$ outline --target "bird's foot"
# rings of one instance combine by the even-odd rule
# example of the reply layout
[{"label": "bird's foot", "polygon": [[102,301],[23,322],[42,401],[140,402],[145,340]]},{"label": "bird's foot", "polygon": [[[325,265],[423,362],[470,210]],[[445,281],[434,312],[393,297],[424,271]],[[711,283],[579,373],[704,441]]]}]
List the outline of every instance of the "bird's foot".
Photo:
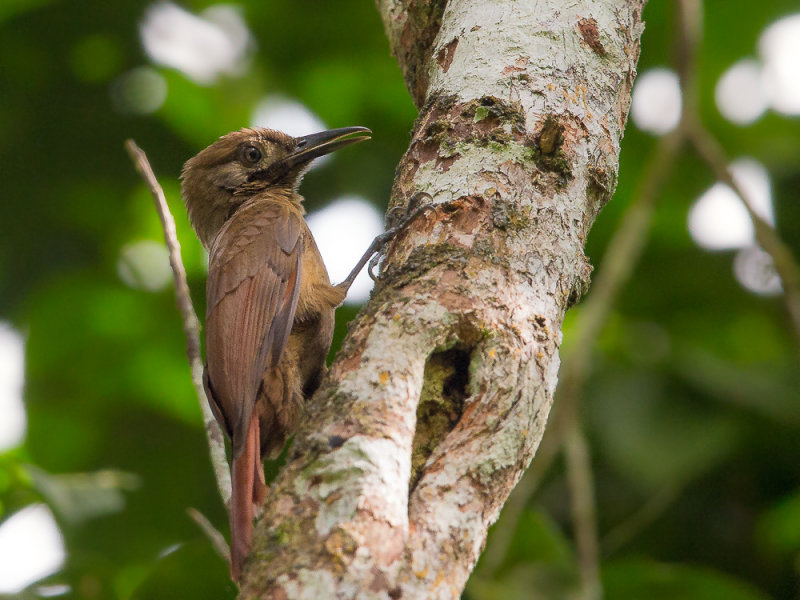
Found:
[{"label": "bird's foot", "polygon": [[[387,217],[387,222],[392,223],[399,219],[397,215],[401,215],[399,222],[391,227],[385,232],[377,237],[373,243],[377,245],[368,266],[367,270],[370,277],[373,281],[377,281],[378,277],[373,271],[379,264],[384,254],[384,249],[387,243],[396,235],[405,228],[420,215],[425,213],[430,210],[434,210],[434,206],[431,195],[425,192],[417,192],[410,200],[406,207],[397,206],[389,210]],[[423,200],[427,200],[426,202],[422,203]]]},{"label": "bird's foot", "polygon": [[411,198],[406,206],[396,206],[389,210],[386,219],[387,224],[393,224],[399,217],[400,221],[397,225],[392,225],[384,235],[397,233],[405,227],[419,215],[434,208],[433,199],[429,193],[425,192],[417,192]]},{"label": "bird's foot", "polygon": [[[395,235],[404,229],[418,216],[434,208],[431,195],[424,192],[418,192],[411,199],[406,207],[395,207],[389,211],[387,221],[392,222],[396,219],[396,215],[402,211],[401,221],[376,237],[350,274],[343,282],[335,286],[345,294],[363,267],[368,263],[368,273],[371,278],[376,281],[378,277],[373,273],[374,268],[378,266],[383,255],[384,248]],[[420,201],[427,196],[428,201],[420,206]]]}]

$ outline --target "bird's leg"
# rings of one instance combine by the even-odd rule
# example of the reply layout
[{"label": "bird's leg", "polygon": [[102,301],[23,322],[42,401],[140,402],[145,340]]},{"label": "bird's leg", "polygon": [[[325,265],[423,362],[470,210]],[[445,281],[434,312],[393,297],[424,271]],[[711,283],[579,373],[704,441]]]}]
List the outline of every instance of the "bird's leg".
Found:
[{"label": "bird's leg", "polygon": [[[390,228],[385,232],[376,237],[350,273],[344,281],[335,286],[342,291],[345,295],[364,266],[369,262],[368,272],[373,280],[377,279],[372,271],[379,261],[384,247],[394,236],[406,227],[419,215],[433,209],[433,204],[427,203],[412,209],[416,199],[423,195],[430,198],[429,194],[421,192],[413,196],[400,223]],[[390,220],[399,206],[389,212]]]}]

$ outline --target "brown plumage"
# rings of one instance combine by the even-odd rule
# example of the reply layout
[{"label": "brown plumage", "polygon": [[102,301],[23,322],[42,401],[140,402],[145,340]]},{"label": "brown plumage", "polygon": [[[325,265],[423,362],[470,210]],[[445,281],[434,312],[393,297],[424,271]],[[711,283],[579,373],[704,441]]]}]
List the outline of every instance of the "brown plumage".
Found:
[{"label": "brown plumage", "polygon": [[335,307],[342,302],[353,278],[332,287],[321,257],[303,217],[302,199],[296,188],[312,159],[368,137],[369,129],[347,128],[296,138],[269,129],[245,129],[224,136],[186,163],[182,175],[182,193],[193,228],[210,255],[207,289],[205,385],[213,413],[230,438],[232,447],[231,550],[231,576],[237,581],[251,542],[254,507],[263,504],[267,493],[261,458],[281,450],[294,430],[305,400],[318,387],[332,338]]}]

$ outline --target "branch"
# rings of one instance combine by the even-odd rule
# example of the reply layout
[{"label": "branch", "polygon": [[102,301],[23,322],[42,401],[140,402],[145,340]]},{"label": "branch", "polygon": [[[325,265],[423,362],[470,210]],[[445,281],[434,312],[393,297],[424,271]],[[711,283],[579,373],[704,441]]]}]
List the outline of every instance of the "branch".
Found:
[{"label": "branch", "polygon": [[154,174],[144,151],[137,146],[134,141],[129,139],[125,143],[125,147],[137,170],[145,182],[153,197],[162,226],[169,255],[170,264],[174,277],[176,300],[181,315],[186,342],[186,352],[191,370],[192,379],[203,416],[211,460],[220,494],[224,504],[228,505],[231,494],[231,484],[229,468],[226,458],[224,440],[221,430],[210,409],[203,385],[203,365],[200,349],[200,326],[192,303],[185,270],[182,262],[174,219],[168,207],[164,193]]},{"label": "branch", "polygon": [[[557,392],[555,412],[544,438],[535,464],[514,492],[503,513],[502,522],[487,551],[486,569],[490,574],[501,565],[521,513],[536,491],[538,482],[551,464],[557,447],[563,443],[567,461],[567,477],[571,490],[574,523],[584,597],[591,597],[597,589],[597,533],[593,517],[593,493],[589,456],[580,428],[579,405],[583,387],[590,367],[592,350],[619,292],[628,280],[641,255],[647,237],[658,192],[672,169],[679,149],[688,138],[720,179],[731,187],[742,199],[755,225],[758,243],[772,255],[778,272],[785,284],[787,305],[796,327],[800,321],[800,283],[797,265],[789,250],[770,226],[753,211],[741,189],[731,177],[721,145],[699,124],[697,72],[697,52],[702,36],[702,3],[698,0],[682,0],[678,3],[677,36],[677,67],[683,92],[683,114],[678,129],[661,139],[646,169],[636,194],[601,261],[601,270],[593,285],[591,294],[583,304],[573,334],[572,350],[565,359]],[[628,522],[608,535],[608,548],[616,548],[652,519],[677,493],[674,488],[659,494]]]},{"label": "branch", "polygon": [[[674,131],[660,138],[647,164],[632,200],[606,249],[600,262],[601,268],[592,286],[591,293],[581,305],[573,336],[572,348],[562,369],[558,391],[558,410],[564,413],[563,419],[567,422],[577,417],[581,393],[589,370],[594,345],[619,294],[629,280],[642,255],[649,233],[655,207],[660,191],[672,169],[678,153],[687,136],[686,112]],[[679,63],[685,89],[694,87],[692,80],[694,76],[695,36],[687,33],[681,36],[684,42]],[[679,27],[678,32],[684,31],[683,27]],[[692,104],[687,101],[684,106]]]},{"label": "branch", "polygon": [[601,269],[593,285],[591,293],[582,304],[574,330],[570,353],[566,356],[556,396],[555,416],[542,445],[564,445],[567,475],[573,510],[572,514],[576,535],[576,544],[581,572],[583,598],[596,598],[599,592],[597,531],[594,516],[594,487],[592,482],[589,449],[585,441],[580,418],[580,399],[589,373],[594,346],[621,291],[628,282],[641,258],[648,237],[659,192],[671,170],[684,137],[683,131],[681,127],[660,140],[640,181],[639,188],[623,217],[600,262]]},{"label": "branch", "polygon": [[702,35],[701,0],[682,0],[678,3],[677,26],[677,66],[683,94],[683,110],[677,129],[661,139],[643,178],[640,191],[604,254],[601,274],[580,314],[573,353],[569,357],[557,394],[560,418],[557,433],[563,434],[567,480],[570,490],[573,522],[581,576],[581,594],[584,599],[600,598],[602,592],[599,577],[599,550],[594,489],[589,448],[585,438],[579,412],[580,399],[590,366],[592,350],[621,289],[626,284],[639,261],[649,232],[658,191],[672,168],[679,149],[686,137],[689,115],[698,111],[697,51]]},{"label": "branch", "polygon": [[[631,206],[604,256],[601,275],[594,284],[592,294],[584,304],[576,330],[574,351],[567,360],[557,395],[559,414],[563,414],[568,483],[571,489],[574,522],[584,597],[594,597],[599,584],[597,579],[598,547],[596,525],[594,518],[594,496],[588,450],[581,430],[578,405],[591,360],[591,350],[620,289],[629,278],[633,266],[638,262],[649,227],[657,191],[672,168],[680,146],[688,139],[721,180],[728,185],[740,196],[755,226],[757,242],[772,256],[780,277],[790,282],[784,285],[787,305],[800,340],[800,271],[789,250],[770,225],[754,212],[746,197],[731,175],[721,146],[701,124],[697,78],[697,52],[702,36],[702,0],[681,0],[678,4],[678,70],[682,86],[683,112],[680,124],[675,131],[660,140],[658,148],[643,180],[644,184],[639,200]],[[644,517],[636,516],[635,523],[645,523]],[[562,427],[550,427],[557,434]],[[667,494],[663,498],[671,498],[675,494]]]},{"label": "branch", "polygon": [[565,361],[558,392],[558,402],[569,418],[578,410],[579,397],[589,370],[594,345],[619,294],[629,280],[642,255],[649,233],[655,206],[664,183],[673,166],[684,137],[683,128],[679,127],[673,132],[661,138],[642,176],[637,193],[626,211],[620,224],[608,245],[600,262],[601,269],[593,284],[591,293],[581,305],[573,337],[572,350]]},{"label": "branch", "polygon": [[520,481],[514,488],[504,505],[498,522],[482,556],[479,568],[474,572],[477,576],[489,579],[495,576],[505,561],[519,523],[527,506],[560,453],[563,437],[561,432],[553,434],[556,409],[555,409],[536,453],[535,458]]},{"label": "branch", "polygon": [[[643,0],[580,0],[564,11],[559,0],[541,0],[536,7],[512,0],[449,0],[425,64],[416,68],[412,89],[424,78],[424,102],[407,152],[398,166],[391,205],[404,206],[421,192],[429,196],[434,207],[393,240],[385,258],[381,284],[352,326],[343,348],[308,408],[309,414],[274,485],[254,534],[253,557],[269,557],[268,561],[251,560],[244,567],[241,597],[272,597],[449,598],[459,595],[484,543],[487,530],[532,458],[543,432],[557,378],[561,324],[565,310],[587,286],[588,269],[582,246],[595,217],[614,191],[620,139],[626,120],[639,46]],[[398,58],[403,19],[396,13],[408,3],[386,1],[384,19]],[[412,452],[420,469],[411,484]]]},{"label": "branch", "polygon": [[[590,368],[593,348],[620,293],[631,277],[642,255],[649,233],[659,193],[673,166],[684,136],[680,126],[676,131],[660,139],[643,173],[633,197],[600,262],[600,270],[592,285],[592,291],[581,304],[570,342],[571,351],[565,356],[559,379],[553,413],[532,467],[527,472],[505,505],[500,523],[483,560],[488,573],[494,572],[502,563],[523,510],[538,489],[538,483],[552,464],[560,448],[579,424],[579,407],[582,390]],[[579,525],[577,515],[573,515],[576,529],[581,530],[576,541],[580,565],[589,565],[581,572],[584,590],[596,590],[596,569],[590,566],[596,563],[596,533],[587,532],[586,528],[595,529],[591,524]],[[580,461],[588,459],[588,452],[572,453],[576,446],[564,446],[567,456],[567,469],[571,465],[578,466],[580,473],[591,473]],[[591,481],[579,482],[575,475],[568,475],[572,495],[589,493],[593,495]],[[585,505],[588,500],[584,499],[575,502]]]}]

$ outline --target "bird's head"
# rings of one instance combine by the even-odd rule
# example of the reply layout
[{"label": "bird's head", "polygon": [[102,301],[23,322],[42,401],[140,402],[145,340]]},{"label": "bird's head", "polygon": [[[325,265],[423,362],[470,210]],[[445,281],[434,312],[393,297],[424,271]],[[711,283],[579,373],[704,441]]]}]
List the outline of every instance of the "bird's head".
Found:
[{"label": "bird's head", "polygon": [[225,221],[231,216],[240,205],[253,196],[271,190],[289,199],[293,198],[303,176],[313,159],[355,143],[369,139],[370,130],[363,127],[347,127],[299,137],[292,137],[281,132],[263,128],[243,129],[223,136],[185,163],[182,173],[182,195],[193,227],[204,246],[208,249]]}]

